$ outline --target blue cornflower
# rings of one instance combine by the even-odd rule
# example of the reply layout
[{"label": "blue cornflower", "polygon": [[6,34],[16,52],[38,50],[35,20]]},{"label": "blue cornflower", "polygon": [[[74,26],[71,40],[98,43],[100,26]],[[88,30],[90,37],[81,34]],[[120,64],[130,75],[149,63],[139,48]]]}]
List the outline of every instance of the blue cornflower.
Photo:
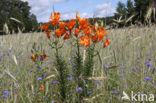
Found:
[{"label": "blue cornflower", "polygon": [[75,76],[75,74],[73,73],[70,75]]},{"label": "blue cornflower", "polygon": [[40,57],[40,61],[43,61],[43,57]]},{"label": "blue cornflower", "polygon": [[66,78],[70,81],[72,81],[72,78],[70,77]]},{"label": "blue cornflower", "polygon": [[110,67],[107,65],[105,65],[105,68],[108,69]]},{"label": "blue cornflower", "polygon": [[141,59],[140,55],[139,57],[138,55],[137,59]]},{"label": "blue cornflower", "polygon": [[7,50],[10,52],[13,50],[11,49]]},{"label": "blue cornflower", "polygon": [[47,74],[44,73],[41,75],[45,76]]},{"label": "blue cornflower", "polygon": [[154,86],[156,86],[156,83],[151,84]]},{"label": "blue cornflower", "polygon": [[135,67],[130,68],[133,70],[135,70]]},{"label": "blue cornflower", "polygon": [[41,81],[42,79],[42,77],[38,77],[37,81],[38,80]]},{"label": "blue cornflower", "polygon": [[77,90],[78,92],[82,92],[84,90],[80,87],[78,87]]},{"label": "blue cornflower", "polygon": [[87,94],[91,94],[92,92],[91,91],[87,91]]},{"label": "blue cornflower", "polygon": [[151,58],[147,59],[150,61],[153,59]]},{"label": "blue cornflower", "polygon": [[58,81],[54,81],[50,84],[58,84]]},{"label": "blue cornflower", "polygon": [[152,79],[149,77],[145,77],[146,80],[149,81]]},{"label": "blue cornflower", "polygon": [[123,68],[127,68],[124,66],[120,66],[120,68],[125,69]]},{"label": "blue cornflower", "polygon": [[7,95],[2,95],[1,97],[3,98],[7,98]]},{"label": "blue cornflower", "polygon": [[3,91],[4,96],[5,95],[8,95],[9,93],[9,91]]},{"label": "blue cornflower", "polygon": [[149,56],[151,54],[148,53],[145,55]]},{"label": "blue cornflower", "polygon": [[40,69],[40,65],[38,64],[35,66],[39,69]]},{"label": "blue cornflower", "polygon": [[120,74],[120,77],[123,77],[123,74]]},{"label": "blue cornflower", "polygon": [[151,66],[153,65],[148,62],[145,62],[145,65],[147,66]]},{"label": "blue cornflower", "polygon": [[118,91],[114,91],[114,94],[118,94],[119,92]]}]

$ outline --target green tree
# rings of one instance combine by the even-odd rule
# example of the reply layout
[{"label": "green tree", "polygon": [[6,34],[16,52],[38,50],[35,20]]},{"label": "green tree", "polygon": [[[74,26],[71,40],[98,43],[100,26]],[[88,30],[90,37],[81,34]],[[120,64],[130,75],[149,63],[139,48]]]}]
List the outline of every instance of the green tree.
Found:
[{"label": "green tree", "polygon": [[135,11],[135,9],[132,1],[131,0],[127,0],[127,14],[128,16],[132,15]]},{"label": "green tree", "polygon": [[[19,27],[21,30],[24,26],[25,28],[24,32],[28,32],[33,30],[37,30],[38,26],[38,21],[37,23],[36,17],[35,15],[30,13],[31,8],[28,4],[28,2],[26,2],[19,0],[1,0],[0,5],[0,30],[2,30],[2,25],[6,22],[8,24],[9,28],[9,30],[15,30],[16,33],[18,30],[17,28]],[[19,23],[13,20],[10,20],[11,17],[16,19],[22,22],[23,23]]]},{"label": "green tree", "polygon": [[116,17],[118,17],[122,16],[126,18],[127,14],[127,10],[125,4],[119,1],[118,3],[117,10],[116,8],[117,13],[116,14],[115,13]]}]

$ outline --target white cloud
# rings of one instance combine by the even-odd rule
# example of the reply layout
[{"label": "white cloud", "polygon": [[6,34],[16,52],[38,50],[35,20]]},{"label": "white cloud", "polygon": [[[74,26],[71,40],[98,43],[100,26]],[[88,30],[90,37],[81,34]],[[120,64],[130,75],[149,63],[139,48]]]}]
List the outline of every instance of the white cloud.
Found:
[{"label": "white cloud", "polygon": [[114,15],[114,14],[116,11],[115,7],[114,7],[108,3],[104,3],[104,4],[97,5],[94,11],[94,13],[96,17],[103,17],[110,16]]},{"label": "white cloud", "polygon": [[31,12],[35,14],[36,15],[39,22],[47,22],[49,19],[50,13],[51,15],[52,8],[52,4],[56,3],[65,2],[69,0],[22,0],[25,1],[29,2],[29,6],[31,6]]},{"label": "white cloud", "polygon": [[[45,22],[49,21],[49,18],[52,11],[52,4],[56,3],[65,2],[69,0],[24,0],[22,1],[27,1],[29,2],[29,6],[31,6],[31,12],[35,14],[36,15],[39,22]],[[84,9],[84,7],[82,7],[78,8],[81,9],[82,13],[81,11],[80,15],[83,19],[84,18],[88,18],[93,17],[93,15],[96,17],[103,17],[110,16],[114,14],[116,10],[115,11],[115,7],[112,6],[112,5],[108,3],[104,3],[104,4],[95,5],[97,6],[89,13],[85,11],[82,11],[82,8]],[[66,10],[63,12],[61,12],[61,18],[64,20],[71,19],[75,19],[76,11],[72,10],[72,8],[68,10]],[[110,1],[112,0],[107,0]]]}]

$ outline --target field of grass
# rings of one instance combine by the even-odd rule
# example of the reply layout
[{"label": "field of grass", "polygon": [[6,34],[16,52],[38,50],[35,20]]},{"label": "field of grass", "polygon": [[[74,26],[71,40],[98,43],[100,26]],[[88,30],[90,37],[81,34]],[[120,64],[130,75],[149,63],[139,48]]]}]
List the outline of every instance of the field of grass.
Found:
[{"label": "field of grass", "polygon": [[[136,94],[147,94],[147,100],[149,100],[150,94],[154,94],[156,97],[156,29],[156,25],[149,27],[139,27],[131,28],[113,29],[107,31],[109,35],[108,37],[111,42],[109,46],[105,48],[100,47],[104,44],[99,44],[96,49],[100,51],[101,62],[98,56],[94,58],[95,65],[94,63],[93,77],[98,77],[91,81],[94,83],[94,89],[89,92],[87,97],[83,98],[82,102],[87,103],[89,102],[94,103],[132,103],[132,101],[122,100],[123,92],[124,91],[130,96],[132,91]],[[59,102],[59,92],[58,90],[59,86],[57,81],[55,77],[57,75],[57,71],[53,64],[55,61],[54,55],[54,51],[49,47],[47,38],[44,33],[32,33],[30,34],[22,34],[14,35],[0,36],[0,103],[55,103]],[[81,92],[76,90],[75,85],[73,78],[72,66],[70,62],[72,61],[72,55],[74,55],[74,49],[72,45],[72,40],[69,41],[65,42],[62,52],[62,54],[69,65],[69,70],[71,74],[68,80],[70,89],[68,91],[70,95],[66,97],[68,97],[66,102],[75,103],[76,99],[76,92]],[[46,53],[49,57],[40,65],[36,64],[27,58],[32,54],[31,50],[35,41],[36,45],[45,50]],[[141,103],[156,103],[156,98],[155,96],[155,102],[145,101]],[[42,91],[42,86],[45,85],[45,89],[46,90]],[[81,47],[83,52],[84,47]]]}]

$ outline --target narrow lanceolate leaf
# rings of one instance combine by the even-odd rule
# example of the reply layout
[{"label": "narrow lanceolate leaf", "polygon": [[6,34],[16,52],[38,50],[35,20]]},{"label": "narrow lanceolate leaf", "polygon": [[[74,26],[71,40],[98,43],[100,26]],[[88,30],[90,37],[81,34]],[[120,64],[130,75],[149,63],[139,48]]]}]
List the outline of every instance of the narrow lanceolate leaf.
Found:
[{"label": "narrow lanceolate leaf", "polygon": [[21,21],[15,18],[11,17],[10,19],[17,22],[21,24],[23,24]]},{"label": "narrow lanceolate leaf", "polygon": [[18,65],[17,60],[15,55],[13,55],[13,59],[16,65]]},{"label": "narrow lanceolate leaf", "polygon": [[55,75],[51,75],[46,78],[47,79],[49,79],[55,77]]},{"label": "narrow lanceolate leaf", "polygon": [[13,80],[17,81],[17,79],[8,71],[4,70],[4,72],[6,72]]},{"label": "narrow lanceolate leaf", "polygon": [[105,77],[90,77],[86,78],[86,80],[103,80],[107,78]]}]

